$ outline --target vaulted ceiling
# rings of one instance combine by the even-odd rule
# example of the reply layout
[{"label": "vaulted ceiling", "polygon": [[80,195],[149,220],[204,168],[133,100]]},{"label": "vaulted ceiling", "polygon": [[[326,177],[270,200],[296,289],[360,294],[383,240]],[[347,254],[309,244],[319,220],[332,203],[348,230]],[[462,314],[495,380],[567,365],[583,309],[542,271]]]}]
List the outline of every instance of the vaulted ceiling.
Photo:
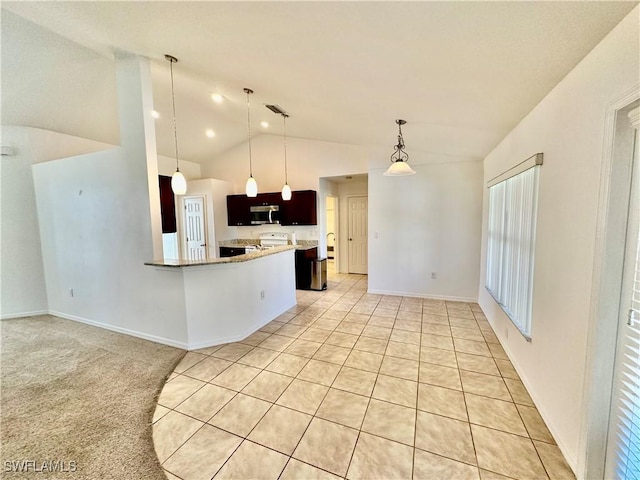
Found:
[{"label": "vaulted ceiling", "polygon": [[[298,137],[390,149],[395,142],[396,118],[406,119],[405,141],[415,163],[420,163],[421,154],[438,154],[446,158],[483,158],[638,2],[149,2],[2,2],[2,124],[30,125],[112,143],[118,142],[115,82],[113,70],[113,52],[126,51],[151,58],[155,106],[162,116],[156,121],[159,153],[172,156],[169,64],[163,59],[166,52],[180,59],[174,67],[179,138],[182,158],[202,163],[246,140],[246,99],[242,87],[252,87],[252,119],[255,131],[282,134],[282,120],[261,105],[275,102],[289,112],[288,134]],[[224,96],[220,105],[210,99],[211,92]],[[217,134],[212,140],[204,135],[209,127]],[[267,130],[259,126],[261,119],[271,123]]]}]

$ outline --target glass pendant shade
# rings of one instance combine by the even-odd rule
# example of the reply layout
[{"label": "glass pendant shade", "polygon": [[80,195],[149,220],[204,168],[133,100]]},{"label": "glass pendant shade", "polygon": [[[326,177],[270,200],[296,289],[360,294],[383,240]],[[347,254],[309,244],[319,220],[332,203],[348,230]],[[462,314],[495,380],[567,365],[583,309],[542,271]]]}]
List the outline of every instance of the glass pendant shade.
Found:
[{"label": "glass pendant shade", "polygon": [[290,187],[287,182],[283,187],[282,190],[282,198],[285,202],[286,201],[290,200],[292,196],[292,192]]},{"label": "glass pendant shade", "polygon": [[416,173],[409,165],[406,161],[399,160],[394,162],[383,175],[388,176],[403,176],[412,175]]},{"label": "glass pendant shade", "polygon": [[182,195],[186,194],[187,188],[187,183],[185,178],[183,174],[178,170],[172,175],[171,186],[172,190],[175,195]]},{"label": "glass pendant shade", "polygon": [[254,91],[248,88],[244,88],[247,98],[247,113],[248,135],[248,143],[249,165],[250,175],[246,183],[245,189],[247,197],[257,197],[258,189],[257,183],[252,174],[252,160],[251,137],[251,128],[250,105],[250,96]]},{"label": "glass pendant shade", "polygon": [[175,148],[176,170],[172,176],[171,185],[174,195],[184,195],[187,191],[187,183],[185,177],[179,170],[179,160],[178,147],[177,132],[176,117],[175,98],[173,72],[173,64],[178,62],[177,58],[170,55],[166,54],[165,59],[170,62],[171,87],[173,115],[173,122],[174,144]]},{"label": "glass pendant shade", "polygon": [[246,184],[246,195],[249,197],[256,197],[258,192],[258,188],[257,183],[253,176],[250,176],[247,181]]}]

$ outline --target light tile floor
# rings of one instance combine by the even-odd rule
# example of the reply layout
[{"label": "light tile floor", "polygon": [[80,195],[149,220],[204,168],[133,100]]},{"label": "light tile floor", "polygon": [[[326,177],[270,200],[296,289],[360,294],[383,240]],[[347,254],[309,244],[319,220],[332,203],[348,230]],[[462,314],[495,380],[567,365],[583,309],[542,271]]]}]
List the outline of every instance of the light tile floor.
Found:
[{"label": "light tile floor", "polygon": [[298,292],[298,305],[241,342],[189,352],[170,377],[160,396],[154,417],[153,434],[156,451],[168,479],[313,479],[336,478],[361,479],[571,479],[575,478],[477,304],[367,294],[367,276],[331,274],[327,292]]}]

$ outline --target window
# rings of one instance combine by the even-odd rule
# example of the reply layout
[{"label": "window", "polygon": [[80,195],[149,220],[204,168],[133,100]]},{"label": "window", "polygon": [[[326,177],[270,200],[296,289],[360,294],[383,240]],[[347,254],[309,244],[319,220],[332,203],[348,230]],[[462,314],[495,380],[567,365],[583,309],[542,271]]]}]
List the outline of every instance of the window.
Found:
[{"label": "window", "polygon": [[[616,127],[616,160],[621,165],[628,166],[631,173],[628,206],[624,261],[623,265],[618,324],[618,338],[616,358],[616,370],[613,393],[607,460],[605,471],[607,477],[632,480],[640,479],[640,167],[640,151],[638,129],[640,125],[640,109],[636,107],[631,112],[618,114],[619,123]],[[621,123],[627,114],[633,127],[630,131]],[[631,152],[625,144],[624,140],[630,140]],[[617,186],[619,190],[624,188],[621,184]]]},{"label": "window", "polygon": [[539,169],[542,162],[542,154],[537,154],[514,168],[518,173],[511,172],[510,176],[505,179],[506,173],[489,182],[489,208],[486,277],[486,288],[525,337],[530,341],[534,258],[535,234]]}]

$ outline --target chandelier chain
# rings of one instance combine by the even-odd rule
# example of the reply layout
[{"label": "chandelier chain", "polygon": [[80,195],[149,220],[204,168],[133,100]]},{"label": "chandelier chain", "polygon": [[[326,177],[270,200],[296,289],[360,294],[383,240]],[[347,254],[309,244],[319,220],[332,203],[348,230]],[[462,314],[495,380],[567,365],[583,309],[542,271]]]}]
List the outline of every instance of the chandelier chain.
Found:
[{"label": "chandelier chain", "polygon": [[404,151],[405,147],[401,128],[404,123],[407,123],[403,120],[396,120],[399,129],[398,138],[398,144],[394,146],[394,151],[390,158],[391,163],[402,161],[403,162],[407,162],[410,156]]},{"label": "chandelier chain", "polygon": [[283,114],[283,119],[284,141],[284,147],[285,179],[285,184],[288,184],[288,180],[287,161],[287,139],[286,120],[288,116],[289,115]]},{"label": "chandelier chain", "polygon": [[252,159],[251,136],[251,129],[250,106],[250,94],[254,92],[250,89],[246,88],[244,90],[247,95],[247,107],[248,129],[248,146],[249,150],[250,172],[250,177],[252,177]]},{"label": "chandelier chain", "polygon": [[176,171],[180,172],[179,171],[179,163],[178,149],[177,130],[176,113],[175,100],[174,83],[173,68],[173,63],[177,62],[176,57],[166,56],[170,63],[171,88],[172,94],[173,123],[174,137],[175,152],[176,160]]}]

